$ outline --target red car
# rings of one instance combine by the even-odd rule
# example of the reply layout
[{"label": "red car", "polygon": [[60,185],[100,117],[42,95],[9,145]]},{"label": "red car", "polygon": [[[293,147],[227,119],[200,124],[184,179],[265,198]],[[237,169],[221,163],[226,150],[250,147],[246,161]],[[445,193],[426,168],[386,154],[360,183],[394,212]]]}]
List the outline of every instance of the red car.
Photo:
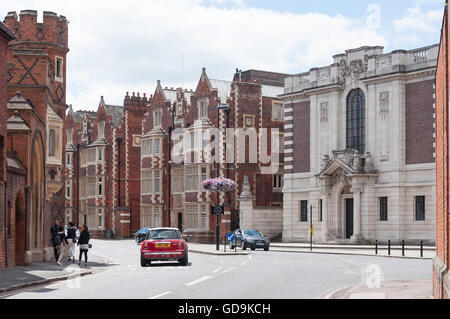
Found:
[{"label": "red car", "polygon": [[178,261],[185,267],[188,263],[188,246],[179,229],[175,228],[154,228],[149,231],[141,247],[141,266],[145,267],[150,265],[152,261]]}]

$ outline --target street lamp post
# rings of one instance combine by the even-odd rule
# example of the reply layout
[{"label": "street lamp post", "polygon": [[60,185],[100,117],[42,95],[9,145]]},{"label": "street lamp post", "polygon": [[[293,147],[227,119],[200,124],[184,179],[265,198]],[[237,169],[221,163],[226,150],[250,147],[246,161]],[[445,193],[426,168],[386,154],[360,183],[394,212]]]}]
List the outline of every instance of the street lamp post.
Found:
[{"label": "street lamp post", "polygon": [[[229,111],[230,107],[227,105],[219,105],[217,109],[218,110],[217,115],[217,127],[219,131],[218,138],[217,136],[216,151],[217,171],[217,177],[220,177],[220,166],[219,149],[220,123],[220,111],[222,110]],[[217,214],[216,229],[216,250],[219,251],[220,249],[220,216],[223,212],[224,211],[220,212],[218,210],[220,207],[220,199],[219,192],[217,192],[217,197],[216,208],[217,208],[215,212]]]}]

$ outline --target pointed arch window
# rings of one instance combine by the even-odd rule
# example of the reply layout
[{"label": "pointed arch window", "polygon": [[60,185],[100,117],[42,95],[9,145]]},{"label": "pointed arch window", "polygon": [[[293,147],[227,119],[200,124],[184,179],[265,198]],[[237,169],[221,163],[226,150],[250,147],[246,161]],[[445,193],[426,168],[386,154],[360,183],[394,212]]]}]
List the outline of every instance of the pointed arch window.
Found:
[{"label": "pointed arch window", "polygon": [[358,150],[360,154],[364,154],[366,149],[365,138],[365,127],[366,129],[365,120],[365,97],[364,92],[360,89],[355,89],[350,92],[347,98],[347,149],[351,149]]},{"label": "pointed arch window", "polygon": [[54,157],[55,155],[56,139],[56,135],[55,130],[51,129],[49,132],[49,155],[50,157]]}]

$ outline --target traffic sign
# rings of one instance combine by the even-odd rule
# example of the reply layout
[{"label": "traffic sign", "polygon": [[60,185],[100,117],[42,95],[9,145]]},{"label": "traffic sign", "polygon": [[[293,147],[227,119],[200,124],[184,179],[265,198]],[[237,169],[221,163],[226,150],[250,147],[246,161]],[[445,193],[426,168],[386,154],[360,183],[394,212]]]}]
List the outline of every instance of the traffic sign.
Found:
[{"label": "traffic sign", "polygon": [[235,234],[233,233],[228,233],[226,236],[227,241],[232,242],[236,241],[235,240]]}]

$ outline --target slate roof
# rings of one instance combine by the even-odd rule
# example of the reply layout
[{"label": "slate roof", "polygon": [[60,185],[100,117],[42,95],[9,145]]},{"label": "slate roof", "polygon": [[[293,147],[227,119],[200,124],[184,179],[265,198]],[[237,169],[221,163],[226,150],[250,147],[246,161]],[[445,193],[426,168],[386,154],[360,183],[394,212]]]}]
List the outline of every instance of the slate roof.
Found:
[{"label": "slate roof", "polygon": [[124,115],[124,109],[122,106],[106,105],[105,103],[105,109],[107,114],[112,116],[113,125],[117,128]]}]

